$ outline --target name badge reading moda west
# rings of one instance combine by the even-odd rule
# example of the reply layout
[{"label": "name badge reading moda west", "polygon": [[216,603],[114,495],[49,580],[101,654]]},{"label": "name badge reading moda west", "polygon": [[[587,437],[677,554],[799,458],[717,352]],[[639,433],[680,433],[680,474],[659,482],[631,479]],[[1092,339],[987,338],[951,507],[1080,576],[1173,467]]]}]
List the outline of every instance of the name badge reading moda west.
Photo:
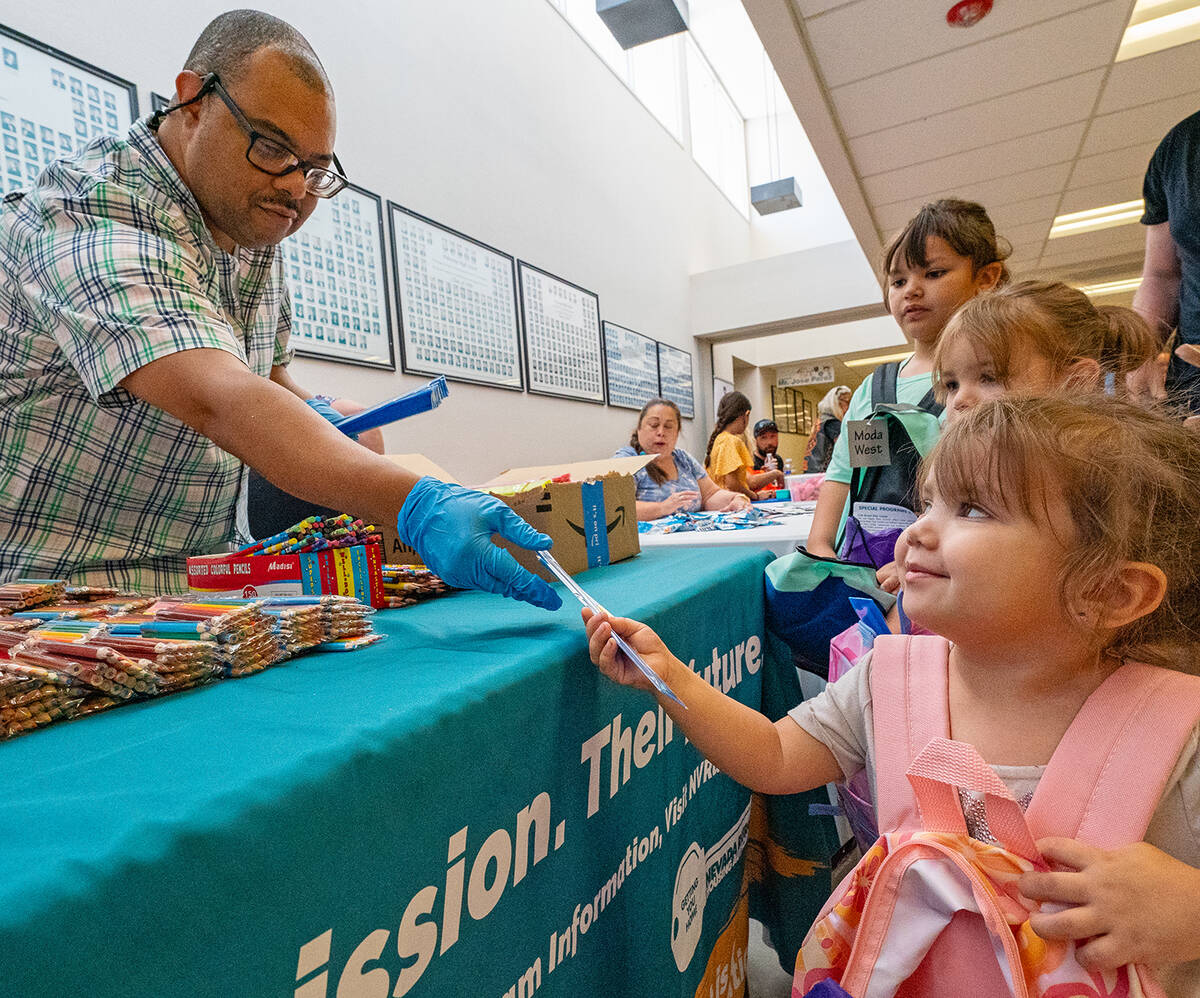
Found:
[{"label": "name badge reading moda west", "polygon": [[848,434],[849,462],[852,468],[883,466],[891,464],[888,430],[885,419],[873,420],[849,420],[844,423],[843,433]]}]

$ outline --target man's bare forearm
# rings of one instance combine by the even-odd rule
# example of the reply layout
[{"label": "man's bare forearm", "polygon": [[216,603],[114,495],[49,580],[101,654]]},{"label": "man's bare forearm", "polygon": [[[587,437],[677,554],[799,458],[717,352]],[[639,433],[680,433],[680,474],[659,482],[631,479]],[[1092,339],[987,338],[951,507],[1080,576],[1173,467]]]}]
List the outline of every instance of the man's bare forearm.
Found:
[{"label": "man's bare forearm", "polygon": [[155,361],[126,378],[123,386],[146,401],[164,409],[252,467],[281,489],[317,504],[351,512],[379,524],[392,523],[417,476],[354,442],[309,408],[297,395],[271,380],[254,374],[233,356],[217,350],[191,350]]}]

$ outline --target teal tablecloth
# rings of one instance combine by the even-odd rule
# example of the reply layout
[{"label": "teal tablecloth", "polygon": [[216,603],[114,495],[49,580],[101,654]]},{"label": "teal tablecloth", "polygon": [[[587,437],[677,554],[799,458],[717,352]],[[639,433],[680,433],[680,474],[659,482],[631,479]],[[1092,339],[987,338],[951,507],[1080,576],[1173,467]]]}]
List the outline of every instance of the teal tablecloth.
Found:
[{"label": "teal tablecloth", "polygon": [[[6,995],[289,996],[296,998],[385,998],[395,996],[656,995],[737,994],[744,979],[746,886],[742,861],[750,795],[707,766],[646,695],[611,685],[588,662],[578,612],[571,605],[554,614],[493,596],[467,592],[374,618],[389,639],[361,653],[309,655],[258,675],[53,727],[0,745],[0,833],[5,860],[0,880],[0,950]],[[650,622],[678,653],[746,703],[760,703],[763,671],[762,552],[700,550],[652,553],[582,575],[581,583],[611,610]]]}]

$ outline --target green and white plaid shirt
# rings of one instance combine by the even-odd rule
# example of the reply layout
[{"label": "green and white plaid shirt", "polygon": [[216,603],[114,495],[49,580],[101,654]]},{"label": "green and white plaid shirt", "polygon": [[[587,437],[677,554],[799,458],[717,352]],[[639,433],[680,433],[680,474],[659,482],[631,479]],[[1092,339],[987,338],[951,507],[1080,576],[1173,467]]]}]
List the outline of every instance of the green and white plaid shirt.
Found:
[{"label": "green and white plaid shirt", "polygon": [[48,166],[32,191],[11,192],[0,207],[0,583],[23,576],[117,585],[155,593],[185,589],[184,558],[232,541],[242,464],[202,435],[120,387],[121,379],[157,358],[193,348],[215,348],[234,354],[260,376],[289,361],[290,301],[275,247],[226,254],[213,242],[196,202],[145,123],[136,122],[125,139],[96,139],[74,157]]}]

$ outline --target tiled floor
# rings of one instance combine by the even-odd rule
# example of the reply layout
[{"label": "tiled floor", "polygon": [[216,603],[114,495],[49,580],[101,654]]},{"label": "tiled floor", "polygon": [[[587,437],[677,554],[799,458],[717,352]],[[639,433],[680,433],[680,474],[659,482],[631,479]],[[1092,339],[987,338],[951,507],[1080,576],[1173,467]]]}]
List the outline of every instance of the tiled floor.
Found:
[{"label": "tiled floor", "polygon": [[748,998],[791,998],[791,975],[785,972],[780,966],[778,958],[774,951],[763,942],[763,925],[752,918],[749,924],[749,940],[747,964],[748,990]]}]

